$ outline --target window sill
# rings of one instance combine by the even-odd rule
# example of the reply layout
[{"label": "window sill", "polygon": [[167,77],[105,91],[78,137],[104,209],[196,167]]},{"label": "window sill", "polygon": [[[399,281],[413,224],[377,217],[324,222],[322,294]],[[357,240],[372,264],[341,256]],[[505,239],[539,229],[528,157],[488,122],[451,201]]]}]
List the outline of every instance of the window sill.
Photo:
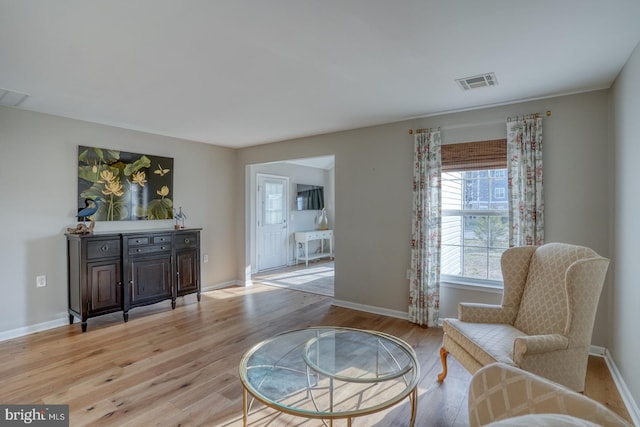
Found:
[{"label": "window sill", "polygon": [[499,281],[477,280],[470,279],[452,276],[441,276],[440,282],[442,287],[467,290],[480,291],[485,292],[503,294],[503,282]]}]

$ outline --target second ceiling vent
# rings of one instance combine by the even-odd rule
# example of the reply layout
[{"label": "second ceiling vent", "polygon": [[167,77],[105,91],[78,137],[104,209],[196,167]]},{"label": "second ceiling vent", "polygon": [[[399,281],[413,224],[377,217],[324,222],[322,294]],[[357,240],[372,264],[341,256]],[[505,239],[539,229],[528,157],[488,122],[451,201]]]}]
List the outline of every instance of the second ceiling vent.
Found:
[{"label": "second ceiling vent", "polygon": [[491,86],[497,85],[497,81],[496,77],[494,73],[487,73],[483,74],[474,76],[458,79],[456,81],[460,87],[464,90],[468,90],[476,88]]}]

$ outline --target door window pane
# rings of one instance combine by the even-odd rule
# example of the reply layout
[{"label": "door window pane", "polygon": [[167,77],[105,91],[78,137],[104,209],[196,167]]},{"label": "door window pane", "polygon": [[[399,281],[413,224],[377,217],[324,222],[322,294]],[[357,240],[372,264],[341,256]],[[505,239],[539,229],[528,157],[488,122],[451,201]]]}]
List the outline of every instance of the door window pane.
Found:
[{"label": "door window pane", "polygon": [[264,185],[265,194],[264,195],[264,225],[274,225],[283,223],[284,217],[284,186],[280,183],[266,181]]}]

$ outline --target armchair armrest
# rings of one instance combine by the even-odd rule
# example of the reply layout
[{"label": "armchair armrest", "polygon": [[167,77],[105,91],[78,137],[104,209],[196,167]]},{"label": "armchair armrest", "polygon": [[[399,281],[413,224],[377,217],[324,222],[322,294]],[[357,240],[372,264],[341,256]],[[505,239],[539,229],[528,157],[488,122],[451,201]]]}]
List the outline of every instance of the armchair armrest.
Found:
[{"label": "armchair armrest", "polygon": [[630,427],[630,424],[604,406],[585,396],[572,391],[560,385],[539,376],[512,366],[500,363],[484,366],[473,375],[469,388],[468,408],[469,412],[469,423],[471,427],[478,427],[497,421],[506,420],[504,424],[498,425],[557,425],[555,424],[543,424],[544,418],[537,423],[531,423],[535,419],[529,418],[530,424],[516,424],[511,417],[517,417],[529,414],[543,415],[562,414],[573,416],[599,425],[617,427]]},{"label": "armchair armrest", "polygon": [[545,353],[560,350],[568,349],[569,340],[567,337],[559,334],[545,334],[543,335],[534,335],[515,338],[513,349],[513,360],[517,365],[521,365],[525,356],[533,354]]},{"label": "armchair armrest", "polygon": [[475,303],[459,303],[458,308],[459,319],[464,322],[481,323],[493,323],[512,324],[516,314],[516,309],[499,305],[495,305]]}]

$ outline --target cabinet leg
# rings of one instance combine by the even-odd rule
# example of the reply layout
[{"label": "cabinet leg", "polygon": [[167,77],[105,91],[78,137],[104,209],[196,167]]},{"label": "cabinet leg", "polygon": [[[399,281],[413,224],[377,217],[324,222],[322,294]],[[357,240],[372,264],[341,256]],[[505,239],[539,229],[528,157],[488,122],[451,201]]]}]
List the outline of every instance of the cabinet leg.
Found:
[{"label": "cabinet leg", "polygon": [[128,318],[129,318],[128,312],[124,312],[123,314],[123,318],[125,323],[128,322]]},{"label": "cabinet leg", "polygon": [[197,292],[197,301],[200,302],[201,300],[201,292]]},{"label": "cabinet leg", "polygon": [[81,323],[81,328],[83,333],[86,332],[87,328],[87,322],[85,321]]},{"label": "cabinet leg", "polygon": [[74,316],[71,314],[69,314],[69,323],[71,326],[74,322]]},{"label": "cabinet leg", "polygon": [[175,309],[176,307],[176,299],[172,299],[171,304],[172,309]]}]

